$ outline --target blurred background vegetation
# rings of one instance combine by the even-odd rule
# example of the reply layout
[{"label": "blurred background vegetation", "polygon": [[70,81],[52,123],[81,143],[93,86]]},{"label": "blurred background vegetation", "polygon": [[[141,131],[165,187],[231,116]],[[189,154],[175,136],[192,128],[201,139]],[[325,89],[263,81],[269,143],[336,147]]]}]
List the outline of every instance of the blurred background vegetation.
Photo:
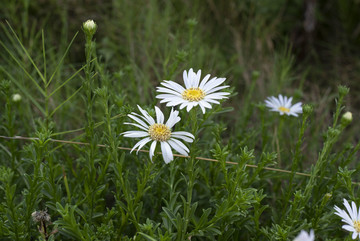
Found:
[{"label": "blurred background vegetation", "polygon": [[[259,115],[253,115],[254,107],[268,96],[281,94],[294,96],[294,101],[313,104],[315,108],[314,123],[308,133],[318,133],[326,129],[334,112],[337,84],[347,85],[351,90],[346,100],[347,110],[354,112],[354,118],[358,118],[360,69],[360,0],[323,1],[319,0],[260,0],[224,1],[208,0],[204,1],[108,0],[99,1],[91,0],[76,1],[72,0],[9,0],[4,2],[0,10],[1,23],[9,22],[37,64],[42,68],[42,49],[41,30],[44,30],[48,72],[52,72],[64,53],[73,36],[80,31],[55,77],[56,82],[67,79],[85,63],[84,38],[81,28],[82,23],[88,19],[94,19],[98,25],[96,36],[98,59],[112,84],[113,103],[120,107],[125,103],[133,106],[137,104],[156,104],[154,88],[164,79],[181,80],[181,73],[184,69],[195,68],[219,77],[225,77],[236,93],[225,105],[234,107],[236,111],[225,115],[228,130],[235,129],[240,141],[254,147],[258,144],[254,134],[252,146],[247,138],[257,129],[255,120],[259,120]],[[84,103],[80,96],[75,96],[70,104],[64,105],[54,117],[57,132],[83,127]],[[5,51],[1,50],[0,65],[31,93],[32,97],[41,102],[40,96],[34,96],[35,88],[18,68]],[[23,117],[29,117],[17,135],[34,131],[34,117],[42,116],[32,102],[24,102],[22,107]],[[50,104],[54,108],[81,86],[81,77],[76,77],[57,94],[51,97]],[[312,143],[307,146],[310,159],[315,159],[323,136],[306,134]],[[9,37],[8,27],[3,23],[0,33],[0,38],[11,50],[20,48]],[[36,76],[35,71],[25,55],[20,56],[26,69]],[[4,71],[0,71],[0,79],[9,78]],[[351,141],[358,141],[359,135],[351,135]],[[348,131],[359,131],[354,124]],[[53,85],[49,87],[54,89],[59,85]],[[68,121],[60,121],[64,116]],[[22,92],[15,88],[13,92]]]}]

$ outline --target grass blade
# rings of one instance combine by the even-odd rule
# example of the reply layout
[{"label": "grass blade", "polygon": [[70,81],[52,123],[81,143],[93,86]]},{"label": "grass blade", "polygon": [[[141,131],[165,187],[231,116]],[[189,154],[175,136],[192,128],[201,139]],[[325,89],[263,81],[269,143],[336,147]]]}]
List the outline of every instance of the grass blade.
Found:
[{"label": "grass blade", "polygon": [[12,58],[25,73],[32,81],[38,89],[41,92],[43,96],[46,96],[46,94],[45,92],[40,86],[37,82],[30,74],[20,62],[6,46],[1,40],[0,43],[3,47],[9,54]]},{"label": "grass blade", "polygon": [[70,43],[67,48],[64,54],[61,59],[57,65],[55,70],[51,76],[46,86],[49,86],[55,75],[59,69],[60,66],[68,52],[73,42],[78,34],[78,32],[76,32]]},{"label": "grass blade", "polygon": [[17,41],[20,45],[22,49],[32,64],[43,81],[45,84],[46,82],[46,80],[40,71],[37,66],[34,62],[30,55],[27,51],[25,47],[24,47],[22,43],[9,23],[9,22],[6,21],[11,31],[15,37]]},{"label": "grass blade", "polygon": [[68,98],[58,106],[55,108],[49,116],[50,118],[54,113],[55,115],[55,113],[60,107],[66,103],[79,92],[82,88],[82,86],[78,89]]}]

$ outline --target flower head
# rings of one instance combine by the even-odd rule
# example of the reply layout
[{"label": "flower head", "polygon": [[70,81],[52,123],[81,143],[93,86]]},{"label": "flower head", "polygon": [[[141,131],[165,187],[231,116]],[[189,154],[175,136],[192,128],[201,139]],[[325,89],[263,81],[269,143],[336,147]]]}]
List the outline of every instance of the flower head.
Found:
[{"label": "flower head", "polygon": [[351,123],[353,118],[352,117],[352,113],[348,111],[347,113],[346,111],[345,115],[344,113],[341,119],[341,123],[346,126],[347,125]]},{"label": "flower head", "polygon": [[141,129],[143,131],[129,131],[122,133],[125,137],[135,138],[140,137],[144,137],[143,139],[136,143],[131,152],[137,148],[137,153],[147,143],[152,141],[149,154],[151,160],[154,155],[155,149],[158,142],[160,143],[163,158],[166,164],[173,160],[173,154],[171,148],[175,149],[178,152],[183,155],[188,156],[189,149],[178,139],[180,139],[186,142],[193,142],[194,137],[191,133],[182,131],[178,131],[172,132],[171,128],[182,119],[178,116],[179,112],[172,109],[168,119],[166,123],[164,123],[164,116],[160,109],[155,106],[156,117],[156,121],[149,115],[147,111],[143,110],[139,105],[138,108],[142,115],[133,112],[127,116],[137,123],[124,123],[126,124],[135,126]]},{"label": "flower head", "polygon": [[310,230],[310,233],[305,232],[307,231],[301,230],[300,234],[293,240],[296,241],[314,241],[315,237],[314,232],[313,230]]},{"label": "flower head", "polygon": [[349,232],[353,232],[352,237],[352,239],[356,239],[359,234],[359,239],[360,237],[360,210],[358,211],[355,203],[354,202],[350,203],[353,205],[351,207],[346,199],[343,199],[343,203],[346,208],[347,212],[343,210],[336,206],[334,208],[336,212],[334,213],[343,219],[341,220],[347,224],[341,227]]},{"label": "flower head", "polygon": [[293,105],[291,104],[292,100],[292,97],[289,98],[280,94],[279,94],[278,98],[277,98],[273,96],[269,97],[265,100],[266,106],[270,108],[271,111],[275,111],[280,113],[280,115],[281,115],[285,114],[289,116],[289,115],[298,116],[298,114],[302,113],[302,104],[303,103],[299,102]]},{"label": "flower head", "polygon": [[91,36],[95,34],[97,27],[96,23],[92,20],[87,20],[87,21],[83,23],[83,28],[85,32],[86,33],[91,35]]},{"label": "flower head", "polygon": [[200,83],[201,73],[200,69],[196,74],[191,68],[188,72],[186,71],[183,72],[183,77],[185,88],[177,83],[170,81],[165,80],[160,84],[165,87],[157,87],[157,92],[165,94],[160,94],[155,97],[161,99],[160,103],[167,103],[167,106],[173,106],[180,105],[180,109],[186,108],[188,112],[195,106],[199,105],[203,113],[205,113],[205,108],[212,108],[210,103],[219,104],[218,100],[228,98],[229,92],[216,92],[230,86],[220,86],[227,78],[215,78],[210,79],[210,74],[206,75]]},{"label": "flower head", "polygon": [[17,93],[12,96],[12,100],[15,102],[17,102],[21,101],[22,97],[20,94]]}]

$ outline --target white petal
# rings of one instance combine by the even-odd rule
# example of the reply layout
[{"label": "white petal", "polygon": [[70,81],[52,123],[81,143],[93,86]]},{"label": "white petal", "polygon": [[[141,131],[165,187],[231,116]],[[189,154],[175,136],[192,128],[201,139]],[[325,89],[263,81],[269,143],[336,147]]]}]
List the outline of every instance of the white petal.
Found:
[{"label": "white petal", "polygon": [[[170,139],[168,139],[174,142],[183,149],[184,149],[184,151],[188,153],[189,151],[188,147],[180,141],[176,139],[172,138]],[[186,155],[188,155],[187,153]]]},{"label": "white petal", "polygon": [[204,115],[206,111],[204,105],[203,106],[203,101],[201,101],[200,100],[199,105],[203,113]]},{"label": "white petal", "polygon": [[180,146],[172,139],[170,139],[166,142],[170,143],[168,144],[179,153],[185,156],[188,156],[188,153]]},{"label": "white petal", "polygon": [[335,214],[341,217],[343,221],[349,224],[349,225],[353,225],[353,222],[348,214],[343,210],[336,206],[333,208],[338,212],[335,212]]},{"label": "white petal", "polygon": [[217,93],[213,93],[209,95],[206,96],[206,99],[224,99],[229,98],[223,95],[227,95],[231,93],[226,92],[219,92]]},{"label": "white petal", "polygon": [[280,93],[278,97],[281,107],[282,106],[284,106],[285,105],[283,97]]},{"label": "white petal", "polygon": [[291,107],[291,105],[293,97],[290,97],[287,101],[284,107],[289,108]]},{"label": "white petal", "polygon": [[171,148],[167,142],[161,142],[161,149],[163,158],[166,164],[170,163],[173,159],[173,154]]},{"label": "white petal", "polygon": [[186,142],[191,143],[193,142],[193,139],[190,138],[185,136],[179,135],[172,135],[172,138],[176,138],[181,139]]},{"label": "white petal", "polygon": [[227,78],[217,78],[210,80],[205,86],[204,84],[203,90],[206,92],[222,84],[226,79]]},{"label": "white petal", "polygon": [[187,102],[186,100],[182,99],[175,99],[177,100],[172,100],[167,103],[166,106],[174,106]]},{"label": "white petal", "polygon": [[187,105],[191,102],[187,101],[183,103],[182,103],[179,108],[182,109],[187,106]]},{"label": "white petal", "polygon": [[276,105],[274,103],[269,100],[265,100],[266,106],[270,108],[276,108]]},{"label": "white petal", "polygon": [[352,234],[352,239],[356,239],[358,234],[359,233],[355,232]]},{"label": "white petal", "polygon": [[207,91],[206,90],[206,94],[209,94],[217,91],[223,89],[230,87],[228,86],[221,86],[214,88]]},{"label": "white petal", "polygon": [[353,226],[347,225],[343,225],[342,228],[350,232],[355,232],[355,230]]},{"label": "white petal", "polygon": [[278,99],[273,96],[270,97],[272,101],[275,105],[275,106],[280,107],[281,105],[280,101],[278,100],[280,99]]},{"label": "white petal", "polygon": [[210,77],[210,74],[207,74],[203,79],[200,84],[199,87],[201,89],[203,89],[204,85],[206,84]]},{"label": "white petal", "polygon": [[205,98],[202,100],[210,103],[219,104],[220,104],[220,102],[216,100],[210,99],[205,97]]},{"label": "white petal", "polygon": [[201,76],[201,70],[198,70],[198,71],[195,78],[193,80],[192,86],[194,87],[198,87],[199,85],[200,80]]},{"label": "white petal", "polygon": [[128,131],[121,134],[125,136],[123,137],[128,137],[132,138],[141,137],[149,136],[148,132],[140,131]]},{"label": "white petal", "polygon": [[144,126],[135,123],[131,123],[125,122],[124,124],[135,126],[145,131],[148,131],[148,128],[142,127]]},{"label": "white petal", "polygon": [[347,200],[344,199],[343,201],[345,208],[346,206],[347,211],[349,214],[352,220],[352,221],[356,220],[356,216],[354,216],[354,214],[352,210],[352,209],[347,201]]},{"label": "white petal", "polygon": [[137,152],[135,153],[138,154],[139,150],[147,143],[152,140],[150,139],[152,138],[148,137],[146,138],[145,138],[136,143],[130,152],[131,153],[134,149],[138,148]]},{"label": "white petal", "polygon": [[149,124],[151,125],[155,124],[155,122],[153,118],[149,115],[147,111],[144,110],[138,105],[137,104],[138,108],[145,118],[147,119]]},{"label": "white petal", "polygon": [[183,79],[186,87],[188,76],[188,75],[185,69],[183,72]]},{"label": "white petal", "polygon": [[196,102],[191,102],[189,103],[188,103],[187,107],[186,111],[187,110],[188,113],[196,104]]},{"label": "white petal", "polygon": [[207,101],[201,100],[200,103],[205,107],[211,109],[212,107]]},{"label": "white petal", "polygon": [[169,118],[165,125],[171,129],[174,125],[180,121],[182,119],[178,116],[179,112],[178,111],[174,111],[173,109],[173,107],[169,116]]},{"label": "white petal", "polygon": [[358,214],[357,212],[357,208],[355,202],[352,201],[352,208],[355,220],[357,220]]},{"label": "white petal", "polygon": [[178,96],[173,94],[160,94],[155,96],[157,97],[155,98],[160,99],[165,99],[170,100],[178,98],[182,98]]},{"label": "white petal", "polygon": [[164,116],[161,110],[156,106],[155,107],[156,116],[157,120],[157,123],[162,124],[163,124],[164,120]]},{"label": "white petal", "polygon": [[176,131],[171,133],[177,135],[182,135],[187,136],[191,138],[195,139],[194,135],[188,132],[182,131]]},{"label": "white petal", "polygon": [[185,89],[185,88],[179,84],[173,81],[163,81],[168,85],[164,85],[164,86],[168,86],[170,89],[170,87],[180,93],[181,93],[186,90]]},{"label": "white petal", "polygon": [[150,147],[149,156],[150,156],[150,160],[152,160],[152,158],[154,155],[154,154],[156,147],[157,141],[153,141]]},{"label": "white petal", "polygon": [[[128,118],[129,117],[137,122],[142,126],[147,129],[149,128],[149,125],[147,124],[139,118],[134,115],[139,115],[135,113],[131,113],[133,114],[128,114]],[[140,116],[138,117],[140,117],[144,119],[145,119],[144,117]]]},{"label": "white petal", "polygon": [[192,68],[188,71],[187,75],[186,75],[186,71],[184,70],[183,74],[183,78],[185,73],[186,76],[188,77],[184,78],[184,79],[185,88],[187,89],[191,87],[190,84],[190,80],[193,74],[193,72]]},{"label": "white petal", "polygon": [[156,91],[160,93],[167,93],[172,94],[177,96],[181,96],[181,93],[178,92],[172,89],[168,88],[161,87],[157,87],[157,90]]}]

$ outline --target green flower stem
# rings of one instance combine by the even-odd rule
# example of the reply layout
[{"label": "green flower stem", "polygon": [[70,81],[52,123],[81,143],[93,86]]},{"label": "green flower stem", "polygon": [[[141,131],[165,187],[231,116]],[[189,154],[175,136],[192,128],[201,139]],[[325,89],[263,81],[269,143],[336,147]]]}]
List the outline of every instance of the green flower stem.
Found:
[{"label": "green flower stem", "polygon": [[285,213],[287,209],[289,202],[290,198],[293,194],[293,181],[299,164],[301,160],[301,147],[303,143],[303,139],[306,127],[306,122],[309,116],[307,113],[304,113],[302,117],[302,122],[300,130],[299,135],[295,148],[294,158],[293,158],[291,170],[291,175],[289,181],[288,191],[285,198],[285,206],[283,210],[282,220],[285,220]]},{"label": "green flower stem", "polygon": [[[9,136],[14,136],[15,134],[14,114],[12,110],[12,106],[13,108],[11,97],[9,91],[7,91],[6,96],[6,103],[5,107],[6,113],[6,126]],[[10,140],[10,144],[9,147],[11,155],[11,166],[12,170],[15,170],[16,153],[17,153],[16,149],[16,144],[15,140]]]},{"label": "green flower stem", "polygon": [[276,129],[275,127],[275,131],[274,135],[276,139],[275,138],[276,145],[276,149],[278,161],[278,166],[281,167],[281,147],[282,141],[281,143],[282,138],[283,124],[284,124],[285,116],[281,115],[283,116],[280,116],[278,128]]},{"label": "green flower stem", "polygon": [[96,182],[97,170],[95,166],[96,150],[96,140],[94,132],[93,110],[94,96],[93,98],[94,84],[94,76],[93,72],[94,68],[93,64],[91,61],[92,56],[95,55],[95,44],[92,40],[93,35],[86,31],[84,31],[86,39],[85,49],[85,53],[86,63],[84,70],[85,74],[85,79],[83,83],[83,87],[85,92],[86,98],[86,115],[87,119],[86,134],[86,139],[90,144],[87,150],[87,154],[88,168],[89,172],[85,181],[88,187],[84,190],[89,201],[89,221],[91,224],[95,205],[96,207],[95,193],[96,187],[97,189]]},{"label": "green flower stem", "polygon": [[187,199],[185,203],[184,204],[184,225],[181,234],[181,238],[177,240],[183,240],[187,239],[186,234],[187,234],[187,230],[190,219],[190,214],[192,207],[192,203],[191,205],[192,199],[193,189],[195,181],[196,175],[194,168],[194,167],[196,155],[195,151],[196,149],[197,138],[196,140],[198,129],[197,112],[197,108],[193,108],[190,112],[190,119],[192,126],[192,132],[195,137],[195,139],[191,146],[190,151],[190,157],[187,161],[187,167],[186,169],[188,174],[187,191]]}]

